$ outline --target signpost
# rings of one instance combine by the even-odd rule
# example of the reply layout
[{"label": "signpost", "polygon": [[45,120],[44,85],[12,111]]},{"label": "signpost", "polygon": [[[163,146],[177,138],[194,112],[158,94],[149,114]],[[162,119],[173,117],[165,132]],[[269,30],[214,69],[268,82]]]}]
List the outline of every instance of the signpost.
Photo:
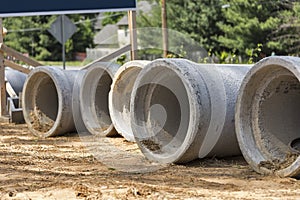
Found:
[{"label": "signpost", "polygon": [[63,65],[63,69],[65,69],[65,44],[68,39],[77,31],[77,27],[76,26],[68,17],[64,15],[60,15],[51,25],[51,26],[48,30],[62,45],[62,55]]},{"label": "signpost", "polygon": [[[131,41],[131,59],[136,59],[136,55],[135,53],[137,45],[136,39],[135,24],[135,20],[136,0],[74,0],[70,1],[54,0],[10,0],[1,2],[0,11],[0,43],[3,44],[3,33],[2,18],[5,17],[24,16],[49,15],[58,14],[63,15],[64,14],[87,13],[94,13],[110,11],[128,11],[131,27],[130,25]],[[2,118],[6,115],[6,96],[4,67],[5,69],[4,60],[4,52],[0,51],[0,114]],[[60,29],[61,32],[59,37],[63,45],[68,37],[64,34],[65,32],[65,26],[69,26],[65,24],[65,19],[62,15],[61,21],[56,23],[61,24]],[[56,33],[56,29],[51,31]],[[63,49],[64,52],[64,46]]]}]

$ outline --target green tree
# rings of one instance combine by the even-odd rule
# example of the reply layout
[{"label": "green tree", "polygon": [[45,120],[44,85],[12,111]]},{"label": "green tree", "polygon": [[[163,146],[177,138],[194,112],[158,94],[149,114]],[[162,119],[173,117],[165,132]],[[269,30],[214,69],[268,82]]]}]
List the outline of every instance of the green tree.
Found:
[{"label": "green tree", "polygon": [[103,13],[104,19],[103,17],[102,24],[104,26],[105,26],[109,24],[116,24],[126,13],[127,12],[123,12],[119,11],[121,12],[107,12]]},{"label": "green tree", "polygon": [[[222,48],[226,49],[227,51],[231,51],[236,50],[237,53],[245,58],[249,53],[249,51],[256,49],[258,44],[261,44],[262,46],[261,56],[270,55],[272,51],[274,51],[275,46],[272,42],[272,34],[277,28],[281,23],[280,14],[290,9],[286,1],[281,1],[277,0],[271,1],[243,0],[230,0],[221,2],[225,3],[222,5],[228,5],[222,10],[226,20],[217,23],[224,34],[219,36],[218,39]],[[276,48],[280,48],[278,45]]]},{"label": "green tree", "polygon": [[[30,55],[38,60],[61,60],[61,45],[47,30],[50,26],[52,22],[56,19],[57,15],[50,16],[48,15],[46,16],[15,17],[4,18],[3,23],[4,27],[8,29],[8,33],[4,39],[4,42],[9,46],[20,52],[25,53],[29,53]],[[66,46],[66,53],[67,59],[72,59],[72,52],[80,52],[85,51],[85,48],[89,47],[93,47],[93,39],[94,33],[92,19],[97,16],[94,14],[89,14],[83,15],[76,14],[67,16],[74,22],[77,22],[76,25],[78,28],[77,32],[67,41]]]},{"label": "green tree", "polygon": [[287,7],[291,9],[285,10],[279,14],[279,18],[281,22],[277,29],[275,29],[271,34],[270,41],[268,44],[269,49],[273,49],[274,53],[284,55],[295,55],[299,56],[300,52],[300,3],[298,2],[286,2]]}]

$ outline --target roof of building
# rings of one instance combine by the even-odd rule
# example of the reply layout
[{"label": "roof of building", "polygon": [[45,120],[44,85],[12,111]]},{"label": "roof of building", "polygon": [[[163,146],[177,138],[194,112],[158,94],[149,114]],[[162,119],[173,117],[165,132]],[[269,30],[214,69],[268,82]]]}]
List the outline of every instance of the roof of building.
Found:
[{"label": "roof of building", "polygon": [[140,11],[144,13],[149,13],[152,9],[152,5],[147,1],[139,1],[137,4],[137,12],[141,12]]},{"label": "roof of building", "polygon": [[119,26],[124,25],[128,25],[128,17],[129,16],[125,15],[118,21],[117,25]]},{"label": "roof of building", "polygon": [[113,25],[109,24],[110,25],[107,25],[100,31],[95,35],[94,40],[94,44],[110,45],[114,44],[118,44],[118,34],[117,36],[118,27],[117,25]]}]

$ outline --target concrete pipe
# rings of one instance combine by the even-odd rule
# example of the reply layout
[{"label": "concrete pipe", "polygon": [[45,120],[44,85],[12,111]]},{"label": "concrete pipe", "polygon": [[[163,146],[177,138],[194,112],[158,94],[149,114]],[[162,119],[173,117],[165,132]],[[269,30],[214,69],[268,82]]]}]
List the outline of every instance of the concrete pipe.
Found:
[{"label": "concrete pipe", "polygon": [[300,143],[299,139],[300,121],[299,115],[300,105],[300,58],[272,56],[259,61],[249,72],[243,81],[238,97],[236,108],[236,131],[239,144],[242,152],[246,160],[257,172],[265,174],[275,174],[282,177],[292,177],[300,175]]},{"label": "concrete pipe", "polygon": [[81,114],[84,124],[86,128],[91,134],[95,135],[108,136],[112,136],[117,134],[112,123],[109,112],[108,97],[114,75],[119,67],[119,65],[111,63],[96,63],[88,68],[85,74],[82,79],[82,82],[80,92],[80,106]]},{"label": "concrete pipe", "polygon": [[234,109],[238,90],[243,77],[251,66],[233,65],[227,65],[197,64],[187,60],[181,59],[160,59],[152,62],[143,69],[138,76],[134,85],[131,100],[131,111],[132,129],[137,143],[141,150],[148,159],[163,163],[184,163],[199,158],[215,156],[228,156],[239,155],[240,153],[234,129]]},{"label": "concrete pipe", "polygon": [[10,84],[17,95],[19,95],[20,92],[22,92],[25,81],[27,76],[26,74],[10,68],[8,67],[6,67],[5,70],[5,76],[7,80]]},{"label": "concrete pipe", "polygon": [[39,137],[45,137],[61,135],[75,130],[72,113],[72,92],[73,84],[77,71],[65,71],[56,67],[46,67],[38,67],[31,71],[25,82],[22,95],[23,109],[23,113],[25,121],[27,124],[30,131],[35,135]]},{"label": "concrete pipe", "polygon": [[73,87],[72,104],[72,109],[73,117],[75,125],[77,132],[81,134],[82,135],[89,134],[89,132],[85,125],[82,117],[82,113],[80,107],[80,93],[84,75],[86,74],[87,70],[88,69],[81,69],[83,70],[79,70],[76,76]]},{"label": "concrete pipe", "polygon": [[150,63],[150,61],[145,61],[138,60],[132,61],[126,63],[119,68],[115,75],[111,88],[109,95],[109,109],[112,122],[114,126],[118,133],[124,137],[128,141],[135,141],[134,136],[131,129],[130,110],[130,100],[133,86],[137,77],[137,76],[144,66]]}]

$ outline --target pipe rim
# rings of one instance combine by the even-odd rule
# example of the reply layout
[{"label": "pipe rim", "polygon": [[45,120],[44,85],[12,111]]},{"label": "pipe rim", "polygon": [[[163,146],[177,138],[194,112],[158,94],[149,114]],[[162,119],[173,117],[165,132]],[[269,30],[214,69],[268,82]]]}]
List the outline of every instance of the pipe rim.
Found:
[{"label": "pipe rim", "polygon": [[[140,149],[143,153],[148,159],[162,163],[168,163],[181,162],[182,156],[187,152],[191,145],[194,141],[194,139],[198,133],[198,127],[200,116],[200,112],[189,112],[189,119],[187,131],[183,141],[176,151],[169,155],[165,155],[168,153],[160,154],[154,153],[143,145],[137,136],[136,131],[134,127],[132,127],[135,139]],[[179,78],[183,85],[186,92],[189,93],[188,98],[189,106],[189,110],[198,110],[200,109],[196,106],[197,102],[191,97],[189,95],[193,96],[196,95],[192,84],[184,78],[185,75],[176,65],[173,61],[179,60],[183,60],[189,63],[191,63],[187,60],[183,59],[170,59],[166,60],[162,59],[159,59],[154,61],[149,64],[142,70],[138,76],[134,85],[133,92],[131,98],[131,111],[132,109],[131,115],[132,123],[137,123],[135,116],[136,111],[134,107],[135,102],[135,98],[137,94],[137,89],[140,85],[143,78],[148,73],[153,69],[154,69],[158,66],[160,67],[162,66],[166,68],[176,74],[177,78]],[[197,153],[193,159],[197,158],[198,152]],[[191,126],[191,124],[196,124],[195,126]],[[172,141],[168,143],[169,145]]]},{"label": "pipe rim", "polygon": [[[62,117],[62,104],[67,100],[62,97],[62,93],[66,90],[63,88],[58,86],[66,86],[66,88],[69,84],[66,77],[62,70],[54,67],[47,67],[43,66],[35,69],[31,71],[31,72],[28,76],[24,84],[24,86],[22,94],[22,99],[24,111],[23,112],[24,118],[27,125],[30,130],[35,136],[43,138],[59,135],[59,131],[61,124],[60,122]],[[54,84],[57,92],[58,107],[57,112],[56,119],[52,127],[46,132],[42,132],[37,130],[32,126],[31,122],[32,116],[31,118],[30,113],[28,113],[26,108],[28,107],[26,99],[26,95],[29,95],[33,93],[36,93],[36,91],[33,91],[29,94],[26,91],[28,90],[27,85],[32,83],[29,82],[36,76],[39,76],[39,74],[43,74],[49,77]],[[65,77],[61,79],[56,78],[59,77]]]},{"label": "pipe rim", "polygon": [[[253,102],[257,105],[257,101],[252,99],[248,101],[249,96],[247,92],[247,88],[251,86],[251,84],[256,77],[265,70],[272,67],[276,67],[283,69],[287,71],[300,82],[300,59],[294,57],[286,56],[274,56],[263,59],[254,65],[252,69],[247,73],[244,79],[240,88],[237,100],[236,106],[235,119],[236,132],[239,145],[243,155],[245,159],[251,166],[254,170],[260,173],[265,174],[275,174],[282,177],[293,176],[299,175],[300,171],[300,157],[295,158],[288,166],[281,169],[273,170],[275,169],[268,169],[262,165],[261,167],[262,162],[274,162],[270,159],[273,155],[269,152],[267,156],[265,155],[266,149],[263,149],[258,142],[256,137],[252,130],[252,117],[250,117],[250,114],[243,114],[246,109],[247,105]],[[264,85],[267,86],[261,89],[262,91],[270,85]],[[248,105],[248,109],[253,110],[252,105],[250,109]],[[245,123],[248,119],[249,124]]]},{"label": "pipe rim", "polygon": [[[128,77],[125,77],[130,79],[130,81],[135,81],[136,78],[139,73],[143,68],[145,65],[150,63],[150,61],[140,60],[133,60],[135,61],[131,61],[127,62],[119,68],[114,76],[114,77],[109,94],[109,110],[111,118],[111,120],[117,132],[121,135],[127,140],[132,142],[136,141],[135,140],[133,133],[131,129],[131,125],[127,126],[125,125],[128,125],[118,111],[114,102],[117,98],[117,94],[121,95],[119,94],[121,93],[113,92],[118,89],[117,88],[119,84],[121,84],[123,80],[125,75],[129,74],[132,76]],[[130,111],[130,96],[129,98],[129,102],[122,103],[124,104],[129,103],[129,113]],[[138,70],[137,75],[131,73],[134,72]],[[132,92],[132,87],[131,89],[131,94]]]},{"label": "pipe rim", "polygon": [[[113,123],[111,121],[109,126],[104,130],[100,127],[99,126],[95,128],[91,127],[90,123],[96,124],[100,125],[95,121],[98,121],[96,111],[96,110],[91,108],[95,108],[95,106],[92,106],[93,102],[90,102],[95,98],[97,86],[104,73],[109,75],[109,76],[112,82],[114,76],[114,72],[108,69],[111,65],[110,66],[111,63],[104,64],[100,63],[95,63],[95,64],[89,67],[83,77],[82,80],[81,88],[79,94],[80,104],[80,108],[82,116],[83,121],[86,128],[92,135],[111,136],[117,135],[116,134]],[[90,95],[94,95],[92,99],[88,99],[89,103],[87,107],[85,104],[86,102],[82,99],[85,99],[83,97],[87,94],[91,94],[84,90],[90,83],[94,87],[89,90],[94,92]],[[87,110],[91,112],[93,116],[94,117],[91,117],[91,115]],[[97,78],[92,78],[90,77],[95,77],[98,76]],[[95,116],[97,118],[93,119]],[[92,119],[93,121],[90,120]]]}]

